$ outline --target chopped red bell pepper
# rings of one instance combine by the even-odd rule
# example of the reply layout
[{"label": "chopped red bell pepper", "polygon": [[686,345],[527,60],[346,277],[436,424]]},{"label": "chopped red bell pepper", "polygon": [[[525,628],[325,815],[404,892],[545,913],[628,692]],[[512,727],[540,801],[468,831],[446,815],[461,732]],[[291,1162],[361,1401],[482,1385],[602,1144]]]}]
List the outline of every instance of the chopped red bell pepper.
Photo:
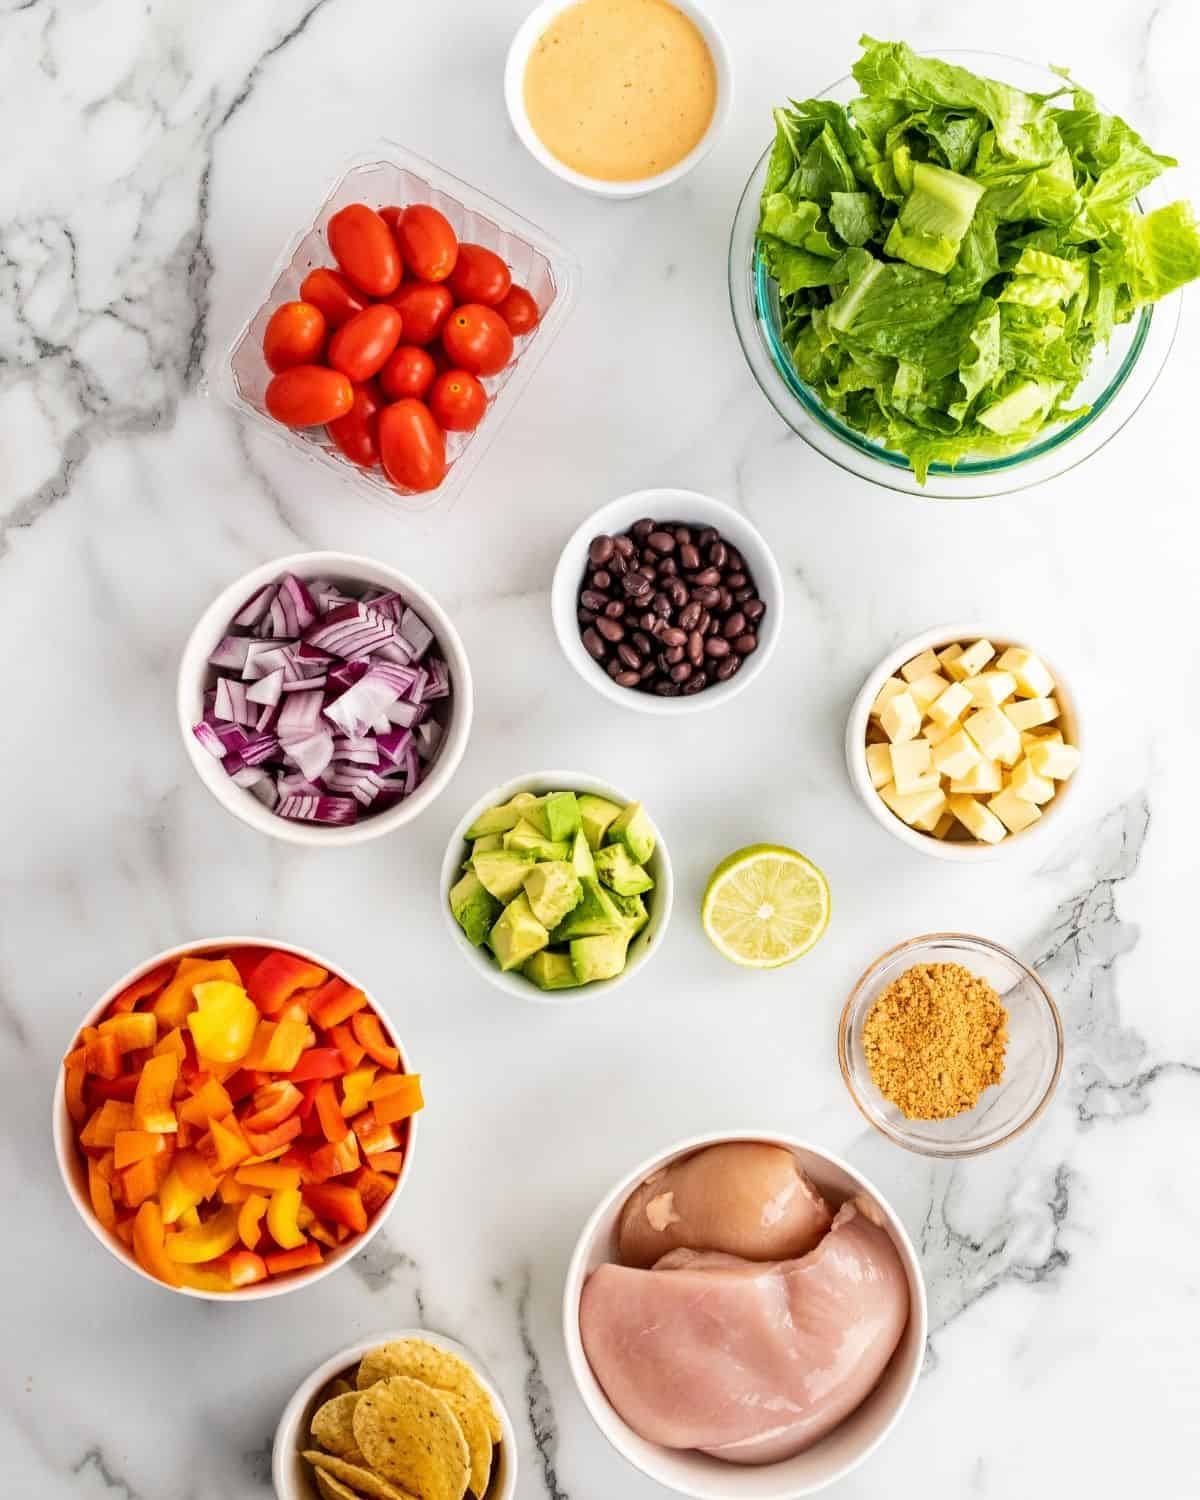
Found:
[{"label": "chopped red bell pepper", "polygon": [[374,1170],[372,1166],[362,1166],[352,1179],[353,1184],[358,1191],[367,1214],[373,1214],[384,1204],[396,1185],[394,1178]]},{"label": "chopped red bell pepper", "polygon": [[339,1077],[345,1072],[346,1066],[340,1051],[335,1047],[313,1047],[303,1053],[297,1065],[288,1075],[289,1081],[295,1083]]},{"label": "chopped red bell pepper", "polygon": [[353,1124],[353,1129],[364,1154],[369,1156],[378,1152],[394,1150],[400,1143],[393,1126],[379,1121],[371,1109],[355,1117]]},{"label": "chopped red bell pepper", "polygon": [[323,1182],[332,1177],[348,1173],[360,1165],[359,1145],[353,1134],[349,1134],[342,1142],[329,1143],[312,1151],[310,1155],[308,1181]]},{"label": "chopped red bell pepper", "polygon": [[322,1132],[327,1141],[335,1144],[346,1138],[350,1128],[342,1112],[334,1085],[330,1080],[324,1080],[317,1089],[315,1096],[315,1108]]},{"label": "chopped red bell pepper", "polygon": [[255,1156],[262,1156],[280,1146],[284,1146],[301,1133],[304,1123],[294,1114],[266,1132],[259,1133],[246,1130],[246,1137]]},{"label": "chopped red bell pepper", "polygon": [[247,979],[246,988],[257,1007],[265,1015],[272,1017],[282,1010],[290,997],[298,990],[308,990],[322,984],[328,976],[325,969],[295,955],[278,951],[271,951],[256,965]]},{"label": "chopped red bell pepper", "polygon": [[132,1072],[111,1080],[88,1077],[86,1087],[89,1102],[110,1100],[133,1103],[139,1076]]},{"label": "chopped red bell pepper", "polygon": [[374,1013],[358,1011],[351,1019],[351,1027],[354,1035],[364,1048],[367,1055],[384,1068],[394,1070],[399,1066],[400,1056],[398,1049],[389,1042],[380,1020]]},{"label": "chopped red bell pepper", "polygon": [[366,1050],[354,1036],[348,1023],[343,1023],[330,1028],[329,1035],[341,1054],[347,1069],[354,1069],[359,1065],[366,1054]]},{"label": "chopped red bell pepper", "polygon": [[115,1015],[133,1011],[140,1000],[156,993],[167,982],[173,966],[169,963],[157,967],[136,979],[129,985],[114,999],[109,1008]]},{"label": "chopped red bell pepper", "polygon": [[64,1097],[69,1116],[75,1126],[80,1126],[87,1117],[87,1104],[85,1094],[85,1086],[87,1082],[87,1074],[84,1066],[77,1064],[67,1066],[64,1081]]},{"label": "chopped red bell pepper", "polygon": [[245,1129],[254,1134],[266,1133],[297,1112],[303,1101],[303,1094],[294,1084],[285,1080],[278,1080],[265,1085],[255,1091],[252,1101],[252,1110],[241,1117],[241,1122]]},{"label": "chopped red bell pepper", "polygon": [[333,977],[311,996],[309,1012],[311,1019],[324,1029],[329,1029],[347,1020],[367,1005],[367,996],[360,990],[350,986],[342,979]]},{"label": "chopped red bell pepper", "polygon": [[358,1189],[346,1184],[325,1183],[307,1185],[302,1189],[304,1201],[318,1217],[334,1224],[343,1225],[357,1233],[365,1231],[368,1221],[368,1216]]},{"label": "chopped red bell pepper", "polygon": [[403,1149],[373,1153],[371,1157],[370,1167],[380,1173],[398,1174],[403,1166],[404,1156]]}]

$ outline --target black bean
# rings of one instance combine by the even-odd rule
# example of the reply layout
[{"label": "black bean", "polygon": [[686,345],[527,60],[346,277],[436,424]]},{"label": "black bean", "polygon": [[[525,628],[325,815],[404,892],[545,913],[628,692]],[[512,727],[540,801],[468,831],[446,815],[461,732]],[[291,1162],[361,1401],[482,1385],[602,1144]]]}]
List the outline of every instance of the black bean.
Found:
[{"label": "black bean", "polygon": [[614,542],[612,537],[607,535],[600,535],[593,539],[589,547],[589,559],[594,567],[601,567],[609,560],[614,550]]},{"label": "black bean", "polygon": [[642,668],[639,674],[640,681],[644,682],[656,675],[659,669],[657,663],[653,661],[648,661]]},{"label": "black bean", "polygon": [[657,552],[664,555],[673,552],[676,546],[676,538],[670,533],[661,529],[653,532],[647,537],[648,544]]},{"label": "black bean", "polygon": [[676,542],[682,547],[691,543],[692,537],[691,530],[685,525],[672,525],[672,529]]},{"label": "black bean", "polygon": [[652,518],[642,518],[635,522],[630,528],[631,535],[639,542],[644,542],[651,532],[655,530],[656,524]]},{"label": "black bean", "polygon": [[601,591],[607,591],[612,585],[612,577],[610,573],[603,568],[594,572],[591,581],[592,588]]},{"label": "black bean", "polygon": [[719,681],[727,681],[738,671],[741,665],[741,658],[735,655],[731,655],[719,663],[716,669],[716,676]]},{"label": "black bean", "polygon": [[687,655],[694,665],[699,665],[703,657],[704,651],[703,637],[699,631],[694,629],[689,635],[687,647]]},{"label": "black bean", "polygon": [[638,618],[637,622],[642,630],[652,630],[657,617],[650,611],[644,611]]},{"label": "black bean", "polygon": [[708,684],[707,675],[703,672],[698,672],[683,686],[682,691],[684,695],[691,695],[704,689]]},{"label": "black bean", "polygon": [[670,674],[671,680],[678,683],[684,683],[691,677],[693,670],[692,666],[689,662],[685,661],[672,667]]},{"label": "black bean", "polygon": [[669,616],[672,607],[669,599],[665,593],[659,592],[654,595],[652,606],[655,613],[664,618]]},{"label": "black bean", "polygon": [[754,597],[754,591],[752,586],[748,585],[733,591],[733,597],[734,601],[739,604],[745,604]]},{"label": "black bean", "polygon": [[603,594],[594,590],[585,589],[581,592],[579,601],[582,607],[595,612],[601,610],[607,602]]},{"label": "black bean", "polygon": [[629,670],[618,673],[614,678],[615,683],[620,687],[628,689],[637,687],[642,679],[636,671]]},{"label": "black bean", "polygon": [[577,617],[579,624],[584,626],[592,624],[596,617],[595,612],[581,608],[577,610]]},{"label": "black bean", "polygon": [[698,602],[703,608],[710,609],[719,604],[720,598],[720,590],[712,586],[704,586],[694,588],[691,596],[693,601]]},{"label": "black bean", "polygon": [[582,640],[585,647],[591,656],[598,661],[602,660],[606,653],[605,643],[595,629],[589,628],[583,632]]},{"label": "black bean", "polygon": [[677,645],[669,648],[662,654],[664,663],[666,668],[676,664],[683,660],[685,649],[684,645]]},{"label": "black bean", "polygon": [[702,607],[699,603],[693,600],[684,607],[679,616],[679,624],[685,631],[694,629],[701,613]]},{"label": "black bean", "polygon": [[623,640],[625,632],[623,627],[618,621],[604,617],[596,621],[595,629],[608,642],[615,644]]},{"label": "black bean", "polygon": [[625,607],[624,603],[618,600],[614,600],[607,603],[604,608],[603,613],[604,616],[611,619],[619,619],[624,617]]},{"label": "black bean", "polygon": [[721,582],[721,575],[719,570],[713,567],[707,567],[694,575],[692,581],[695,586],[710,587]]},{"label": "black bean", "polygon": [[649,655],[653,648],[653,643],[648,635],[641,630],[634,632],[632,639],[636,649],[644,655]]},{"label": "black bean", "polygon": [[681,609],[687,604],[689,596],[689,590],[682,580],[676,578],[671,580],[666,590],[675,609]]},{"label": "black bean", "polygon": [[700,554],[696,547],[690,544],[680,546],[679,561],[686,570],[693,571],[699,568],[701,559]]},{"label": "black bean", "polygon": [[610,560],[608,568],[614,578],[618,578],[628,571],[631,565],[631,560],[617,551]]},{"label": "black bean", "polygon": [[623,670],[622,665],[618,660],[613,659],[606,662],[605,669],[610,677],[615,679]]},{"label": "black bean", "polygon": [[744,613],[748,621],[753,624],[758,622],[765,612],[766,607],[763,601],[757,598],[752,598],[744,603]]},{"label": "black bean", "polygon": [[728,574],[725,581],[731,591],[735,591],[746,586],[748,580],[746,575],[743,572],[735,571]]},{"label": "black bean", "polygon": [[709,527],[701,530],[697,539],[698,545],[702,548],[706,548],[714,542],[719,539],[719,533],[714,529]]},{"label": "black bean", "polygon": [[614,547],[616,552],[623,557],[628,558],[635,552],[635,544],[629,536],[620,536],[614,539]]},{"label": "black bean", "polygon": [[705,653],[710,657],[718,660],[730,654],[731,648],[730,643],[722,637],[714,635],[709,637],[705,642]]},{"label": "black bean", "polygon": [[642,659],[637,650],[627,643],[622,643],[618,648],[618,656],[625,666],[634,671],[638,670],[642,664]]},{"label": "black bean", "polygon": [[656,695],[663,697],[674,697],[679,695],[680,690],[677,684],[667,681],[659,681],[654,684],[653,691]]},{"label": "black bean", "polygon": [[671,627],[663,630],[661,638],[664,643],[669,646],[685,646],[687,639],[687,631],[675,627]]},{"label": "black bean", "polygon": [[728,616],[723,625],[721,632],[724,637],[731,639],[744,633],[746,626],[746,618],[743,612],[737,611]]},{"label": "black bean", "polygon": [[653,571],[659,560],[659,555],[657,551],[651,547],[647,546],[640,551],[639,556],[639,561],[643,566],[643,571],[645,565],[649,565]]},{"label": "black bean", "polygon": [[757,637],[753,632],[748,632],[735,639],[732,643],[733,649],[741,656],[747,656],[755,650],[758,644]]},{"label": "black bean", "polygon": [[649,594],[652,586],[649,578],[639,571],[626,573],[621,581],[624,592],[631,597],[638,597]]},{"label": "black bean", "polygon": [[707,558],[709,563],[715,567],[722,568],[727,564],[728,550],[725,544],[719,540],[712,543],[707,550]]},{"label": "black bean", "polygon": [[677,572],[677,565],[676,560],[672,557],[663,558],[658,567],[658,574],[660,579],[668,579],[674,577]]}]

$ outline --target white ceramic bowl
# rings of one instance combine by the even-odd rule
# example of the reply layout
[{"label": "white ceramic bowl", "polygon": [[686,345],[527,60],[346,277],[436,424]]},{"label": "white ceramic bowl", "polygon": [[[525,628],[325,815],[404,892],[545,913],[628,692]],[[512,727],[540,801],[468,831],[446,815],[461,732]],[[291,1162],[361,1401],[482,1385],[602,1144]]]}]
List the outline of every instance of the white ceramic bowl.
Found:
[{"label": "white ceramic bowl", "polygon": [[[171,1293],[221,1303],[261,1300],[294,1292],[330,1275],[367,1245],[390,1215],[410,1174],[418,1129],[417,1116],[408,1121],[408,1138],[401,1169],[390,1197],[362,1234],[329,1252],[319,1266],[286,1277],[275,1278],[221,1294],[185,1287],[173,1288],[144,1271],[128,1247],[99,1223],[91,1207],[84,1161],[75,1141],[75,1127],[67,1111],[63,1067],[59,1065],[52,1106],[52,1132],[56,1160],[65,1188],[89,1231],[116,1259],[154,1286]],[[341,965],[293,943],[246,936],[203,938],[174,946],[141,962],[107,989],[82,1018],[72,1033],[72,1041],[85,1026],[97,1024],[109,1005],[130,983],[157,967],[187,954],[247,947],[289,952],[322,966],[354,987],[363,988]],[[400,1053],[402,1070],[409,1072],[411,1065],[406,1049],[389,1017],[369,990],[369,1001]]]},{"label": "white ceramic bowl", "polygon": [[[257,831],[283,841],[311,848],[347,847],[379,838],[412,821],[434,801],[451,780],[465,751],[473,716],[473,687],[468,659],[458,632],[438,602],[409,576],[374,560],[333,551],[292,554],[265,563],[232,582],[203,612],[184,647],[177,680],[177,712],[179,728],[189,760],[203,784],[226,810]],[[399,591],[434,632],[436,645],[450,668],[451,696],[446,702],[444,737],[431,773],[411,795],[389,809],[348,826],[306,824],[276,816],[248,790],[237,786],[214,757],[202,748],[192,730],[203,714],[203,694],[217,676],[207,657],[227,633],[233,616],[258,589],[290,572],[302,579],[318,577]]]},{"label": "white ceramic bowl", "polygon": [[[899,1218],[877,1189],[848,1163],[796,1137],[769,1131],[721,1131],[684,1140],[640,1163],[609,1190],[584,1227],[568,1267],[563,1300],[564,1334],[569,1366],[589,1414],[614,1448],[636,1469],[667,1488],[704,1500],[787,1500],[814,1494],[848,1474],[869,1456],[899,1420],[915,1388],[923,1360],[928,1327],[926,1292],[916,1252]],[[838,1204],[862,1192],[879,1207],[905,1269],[911,1295],[908,1326],[882,1377],[864,1402],[819,1443],[790,1459],[758,1467],[729,1464],[696,1451],[669,1450],[639,1437],[613,1409],[594,1375],[585,1354],[579,1326],[580,1299],[587,1276],[601,1263],[617,1260],[616,1229],[625,1200],[649,1175],[704,1147],[730,1141],[766,1142],[789,1149],[829,1200]]]},{"label": "white ceramic bowl", "polygon": [[[1080,735],[1079,709],[1068,680],[1061,676],[1054,660],[1046,655],[1040,643],[1013,635],[1007,627],[989,623],[970,622],[934,627],[896,647],[866,679],[851,708],[845,735],[845,757],[850,780],[865,806],[880,825],[906,845],[933,858],[963,863],[1000,858],[1031,849],[1059,830],[1063,803],[1071,797],[1088,759]],[[927,649],[939,650],[952,643],[985,638],[1000,652],[1013,644],[1033,651],[1043,660],[1056,682],[1054,695],[1060,706],[1060,725],[1066,740],[1084,752],[1076,774],[1065,783],[1057,783],[1054,799],[1043,807],[1041,820],[1017,834],[1009,833],[999,844],[989,845],[981,842],[940,840],[910,827],[893,814],[871,784],[865,757],[866,734],[871,706],[887,678],[897,673],[902,665]]]},{"label": "white ceramic bowl", "polygon": [[[563,547],[552,582],[551,606],[554,629],[567,660],[590,686],[621,707],[652,715],[677,716],[719,707],[741,692],[763,672],[783,631],[784,593],[780,570],[764,538],[747,518],[731,506],[695,491],[671,488],[653,488],[627,494],[599,508],[580,525]],[[766,610],[760,623],[758,647],[729,682],[715,682],[695,695],[666,698],[617,686],[584,648],[577,617],[578,597],[585,570],[589,544],[596,535],[622,533],[639,519],[651,517],[658,521],[712,526],[742,555]]]},{"label": "white ceramic bowl", "polygon": [[694,168],[712,149],[731,111],[733,99],[732,65],[724,38],[709,16],[692,0],[671,0],[672,4],[696,25],[713,59],[717,80],[717,95],[713,115],[704,136],[688,154],[666,171],[649,177],[624,181],[610,181],[590,177],[571,168],[549,151],[531,125],[524,102],[524,80],[528,60],[533,47],[554,18],[577,0],[545,0],[531,11],[516,32],[507,55],[504,78],[505,102],[515,131],[526,148],[545,168],[564,180],[595,195],[611,199],[633,199],[676,182]]},{"label": "white ceramic bowl", "polygon": [[476,972],[498,988],[519,999],[561,1007],[598,999],[642,970],[662,945],[673,905],[673,875],[669,853],[661,833],[647,809],[655,834],[655,852],[646,866],[656,884],[645,899],[650,920],[629,946],[626,968],[614,978],[558,991],[543,991],[518,972],[502,973],[488,950],[471,945],[450,910],[448,894],[461,875],[461,865],[466,853],[465,832],[480,814],[524,791],[539,795],[552,790],[566,790],[597,795],[623,806],[636,799],[592,776],[580,772],[551,770],[518,777],[492,789],[474,803],[457,825],[448,844],[441,871],[441,906],[456,946]]},{"label": "white ceramic bowl", "polygon": [[367,1352],[389,1342],[412,1337],[440,1346],[466,1360],[493,1402],[502,1428],[499,1457],[485,1500],[514,1500],[518,1473],[518,1456],[514,1426],[502,1396],[469,1350],[451,1338],[421,1328],[390,1330],[351,1345],[328,1358],[304,1380],[286,1405],[277,1428],[272,1450],[272,1480],[277,1500],[319,1500],[309,1464],[301,1457],[303,1448],[310,1447],[309,1428],[317,1396],[326,1384],[356,1364]]}]

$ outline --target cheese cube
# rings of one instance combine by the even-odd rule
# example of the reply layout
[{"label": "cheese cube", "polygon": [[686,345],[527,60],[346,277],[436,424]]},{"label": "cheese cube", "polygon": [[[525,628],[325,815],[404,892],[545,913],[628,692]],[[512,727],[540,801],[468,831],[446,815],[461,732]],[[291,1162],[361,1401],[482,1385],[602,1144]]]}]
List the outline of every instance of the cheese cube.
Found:
[{"label": "cheese cube", "polygon": [[931,747],[935,747],[947,738],[960,727],[956,722],[946,726],[940,725],[931,720],[926,720],[921,729],[921,736]]},{"label": "cheese cube", "polygon": [[910,684],[925,676],[938,671],[939,663],[937,655],[931,650],[927,650],[901,667],[901,675],[905,681]]},{"label": "cheese cube", "polygon": [[[980,640],[967,647],[954,663],[955,670],[950,674],[960,680],[976,676],[991,660],[995,654],[995,648],[987,640]],[[957,676],[961,671],[962,677]]]},{"label": "cheese cube", "polygon": [[1056,700],[1052,697],[1029,698],[1006,704],[1003,711],[1019,731],[1027,731],[1058,718],[1059,708]]},{"label": "cheese cube", "polygon": [[880,796],[891,810],[907,824],[922,831],[932,831],[946,807],[946,797],[940,786],[908,796],[899,793],[893,784],[889,784],[880,789]]},{"label": "cheese cube", "polygon": [[964,684],[955,682],[949,685],[927,708],[928,717],[944,728],[956,724],[969,707],[972,701],[970,690]]},{"label": "cheese cube", "polygon": [[[932,771],[931,747],[922,738],[889,746],[889,754],[892,774],[887,779],[893,781],[898,792],[902,795],[908,795],[927,788],[921,785],[921,779]],[[935,777],[933,784],[937,784]]]},{"label": "cheese cube", "polygon": [[997,663],[1000,669],[1011,672],[1017,682],[1017,692],[1022,697],[1035,698],[1051,696],[1055,685],[1053,677],[1039,657],[1024,648],[1010,647],[1002,654]]},{"label": "cheese cube", "polygon": [[1003,787],[1003,771],[998,763],[988,759],[981,759],[972,770],[968,771],[965,776],[951,780],[950,794],[967,794],[992,793],[1001,791]]},{"label": "cheese cube", "polygon": [[1080,760],[1080,753],[1077,747],[1046,741],[1031,748],[1028,754],[1028,758],[1035,771],[1041,776],[1061,780],[1068,780],[1077,768]]},{"label": "cheese cube", "polygon": [[1053,798],[1055,790],[1053,780],[1046,778],[1037,772],[1028,758],[1023,758],[1012,771],[1009,785],[1014,794],[1022,800],[1038,805],[1047,803]]},{"label": "cheese cube", "polygon": [[1016,680],[1010,673],[992,670],[982,672],[971,679],[966,684],[972,700],[977,707],[997,707],[1006,702],[1016,692]]},{"label": "cheese cube", "polygon": [[900,678],[889,677],[881,687],[870,709],[870,717],[880,718],[884,705],[892,698],[906,690],[906,684]]},{"label": "cheese cube", "polygon": [[868,771],[873,787],[877,790],[892,779],[890,752],[891,747],[885,743],[876,743],[866,746],[866,759]]},{"label": "cheese cube", "polygon": [[944,839],[955,822],[954,816],[947,807],[943,812],[937,823],[931,831],[934,838]]},{"label": "cheese cube", "polygon": [[923,712],[927,712],[931,704],[938,699],[950,685],[947,680],[935,672],[918,679],[909,685],[909,692]]},{"label": "cheese cube", "polygon": [[914,739],[919,732],[922,720],[921,712],[908,690],[890,697],[883,707],[880,716],[880,722],[890,741],[896,743]]},{"label": "cheese cube", "polygon": [[997,817],[971,796],[957,795],[949,797],[949,809],[958,820],[977,840],[990,844],[999,843],[1006,835],[1005,827]]},{"label": "cheese cube", "polygon": [[982,757],[976,745],[963,729],[959,729],[933,751],[933,763],[941,775],[952,779],[958,779],[966,775],[981,762]]},{"label": "cheese cube", "polygon": [[1021,753],[1020,735],[1017,729],[999,708],[987,707],[977,710],[968,716],[963,727],[985,757],[1011,767],[1020,759]]},{"label": "cheese cube", "polygon": [[1048,743],[1063,744],[1063,737],[1059,729],[1043,729],[1032,731],[1021,731],[1021,743],[1026,752],[1034,745],[1042,743]]},{"label": "cheese cube", "polygon": [[1020,832],[1040,819],[1041,815],[1040,809],[1034,804],[1019,797],[1013,788],[1010,786],[988,800],[987,808],[1012,832]]},{"label": "cheese cube", "polygon": [[937,653],[938,660],[941,666],[942,671],[953,677],[953,673],[949,671],[951,664],[957,661],[963,654],[963,647],[958,643],[953,643]]}]

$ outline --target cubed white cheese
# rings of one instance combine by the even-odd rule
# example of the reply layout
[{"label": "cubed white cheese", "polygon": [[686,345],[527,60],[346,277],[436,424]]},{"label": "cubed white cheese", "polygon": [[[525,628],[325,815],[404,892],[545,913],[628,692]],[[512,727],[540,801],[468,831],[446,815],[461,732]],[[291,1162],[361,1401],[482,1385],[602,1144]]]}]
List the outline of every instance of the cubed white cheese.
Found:
[{"label": "cubed white cheese", "polygon": [[1054,678],[1044,663],[1033,653],[1021,647],[1010,647],[1002,654],[997,663],[1000,669],[1011,672],[1016,681],[1018,694],[1023,697],[1033,698],[1050,696],[1054,689]]},{"label": "cubed white cheese", "polygon": [[978,707],[998,707],[1014,695],[1016,688],[1016,682],[1012,674],[995,670],[989,670],[980,673],[969,680],[966,685],[973,703]]},{"label": "cubed white cheese", "polygon": [[906,684],[902,679],[895,677],[889,677],[883,684],[875,698],[870,711],[870,717],[879,718],[886,703],[899,694],[906,691]]},{"label": "cubed white cheese", "polygon": [[873,787],[877,790],[891,779],[891,746],[886,743],[877,743],[866,746],[866,758],[868,771]]},{"label": "cubed white cheese", "polygon": [[1014,794],[1022,800],[1038,805],[1045,804],[1053,798],[1055,790],[1053,780],[1045,777],[1038,773],[1028,758],[1023,758],[1014,768],[1010,778],[1009,785]]},{"label": "cubed white cheese", "polygon": [[922,726],[921,737],[929,743],[931,747],[935,747],[948,737],[960,727],[956,722],[943,727],[932,720],[926,720]]},{"label": "cubed white cheese", "polygon": [[1068,780],[1074,773],[1080,763],[1080,751],[1074,746],[1046,741],[1029,749],[1028,757],[1034,769],[1039,775],[1057,780]]},{"label": "cubed white cheese", "polygon": [[1040,809],[1033,803],[1020,798],[1010,786],[988,800],[987,807],[1012,833],[1020,832],[1039,820],[1041,816]]},{"label": "cubed white cheese", "polygon": [[941,775],[953,780],[962,778],[981,762],[982,757],[977,746],[964,730],[959,729],[933,750],[933,764]]},{"label": "cubed white cheese", "polygon": [[898,792],[902,795],[908,795],[924,789],[920,779],[932,771],[931,749],[927,741],[921,738],[891,745],[889,751],[892,774],[887,778],[893,781]]},{"label": "cubed white cheese", "polygon": [[926,708],[929,718],[939,725],[946,727],[956,724],[971,705],[972,699],[969,688],[962,683],[956,682],[951,684]]},{"label": "cubed white cheese", "polygon": [[1034,745],[1042,743],[1048,743],[1063,744],[1063,737],[1061,731],[1057,729],[1045,729],[1021,731],[1021,743],[1026,752]]},{"label": "cubed white cheese", "polygon": [[1011,767],[1020,759],[1022,749],[1018,730],[1000,709],[992,707],[977,709],[965,719],[963,727],[985,757]]},{"label": "cubed white cheese", "polygon": [[956,672],[952,674],[956,676],[959,669],[963,678],[973,678],[991,661],[995,654],[995,649],[987,640],[979,640],[964,649],[962,654],[955,662]]},{"label": "cubed white cheese", "polygon": [[909,691],[903,691],[887,699],[880,714],[880,722],[891,743],[903,742],[915,738],[919,732],[922,720],[921,712]]},{"label": "cubed white cheese", "polygon": [[946,678],[935,672],[918,679],[909,685],[909,692],[922,710],[927,713],[931,704],[938,699],[950,685]]},{"label": "cubed white cheese", "polygon": [[901,667],[901,675],[905,681],[910,684],[925,676],[938,671],[939,663],[936,653],[932,650],[926,650]]},{"label": "cubed white cheese", "polygon": [[987,759],[981,759],[965,776],[951,780],[950,789],[951,794],[988,794],[998,792],[1003,788],[1003,770],[997,762]]},{"label": "cubed white cheese", "polygon": [[950,665],[958,660],[963,655],[963,647],[955,641],[937,653],[942,672],[952,676],[955,674],[949,672]]},{"label": "cubed white cheese", "polygon": [[1027,731],[1054,720],[1059,716],[1059,706],[1053,697],[1036,697],[1005,704],[1003,711],[1019,731]]},{"label": "cubed white cheese", "polygon": [[950,830],[954,826],[955,820],[954,816],[947,807],[941,815],[937,823],[931,831],[935,838],[944,839]]},{"label": "cubed white cheese", "polygon": [[950,811],[975,839],[990,844],[999,843],[1007,834],[1002,822],[984,806],[968,795],[955,795],[950,797],[948,805]]},{"label": "cubed white cheese", "polygon": [[940,786],[909,796],[901,795],[890,782],[880,790],[880,796],[891,810],[906,823],[922,831],[932,831],[946,806],[946,797]]}]

